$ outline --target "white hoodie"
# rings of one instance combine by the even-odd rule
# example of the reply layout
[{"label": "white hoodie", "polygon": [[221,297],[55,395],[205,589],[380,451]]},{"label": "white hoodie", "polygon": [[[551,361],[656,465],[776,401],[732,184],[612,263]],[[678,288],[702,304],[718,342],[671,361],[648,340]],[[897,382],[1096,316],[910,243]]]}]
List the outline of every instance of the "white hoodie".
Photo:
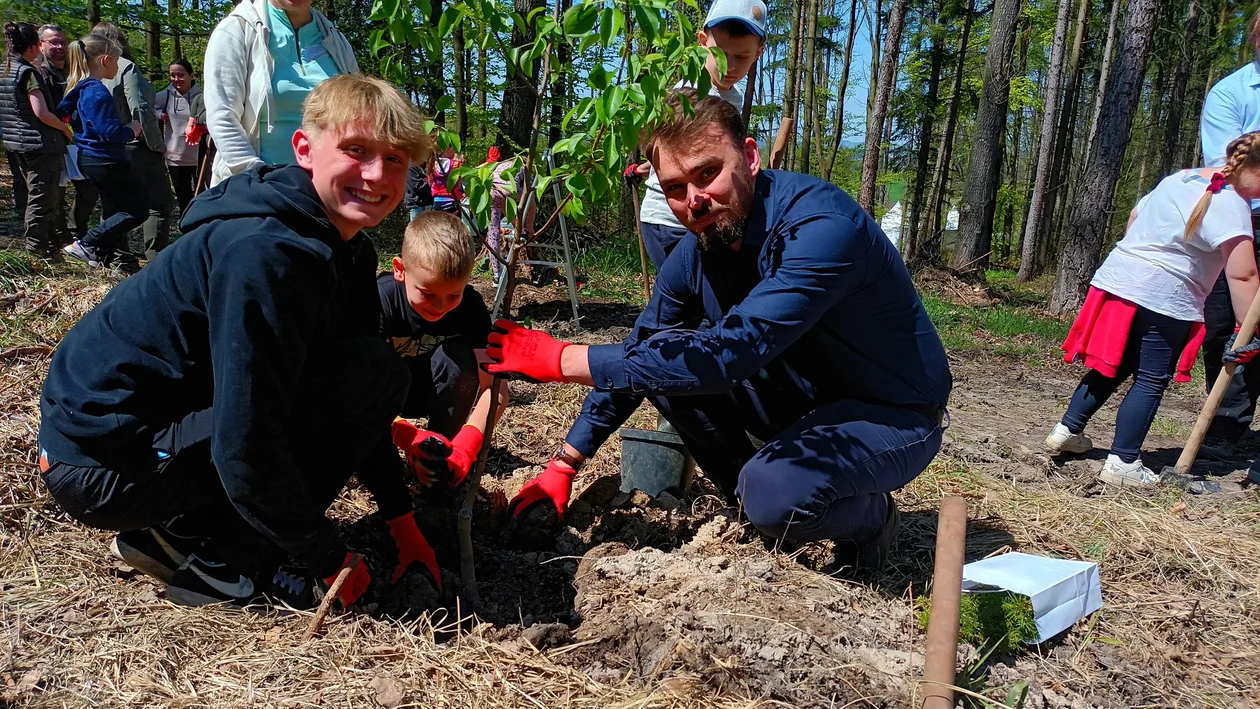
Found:
[{"label": "white hoodie", "polygon": [[[259,158],[259,117],[264,105],[271,106],[273,60],[268,49],[267,0],[243,0],[219,23],[209,38],[204,61],[204,95],[207,128],[217,150],[213,163],[211,185],[262,164]],[[325,38],[324,46],[342,73],[360,73],[351,45],[323,14],[312,8],[313,20]],[[273,130],[271,122],[272,111],[268,110],[267,132]]]}]

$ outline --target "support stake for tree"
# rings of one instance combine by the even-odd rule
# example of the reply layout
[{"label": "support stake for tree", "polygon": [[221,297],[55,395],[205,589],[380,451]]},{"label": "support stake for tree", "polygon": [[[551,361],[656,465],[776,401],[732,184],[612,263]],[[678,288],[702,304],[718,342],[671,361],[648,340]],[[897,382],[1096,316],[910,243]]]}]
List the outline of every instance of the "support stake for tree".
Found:
[{"label": "support stake for tree", "polygon": [[792,133],[794,126],[794,119],[786,117],[781,119],[777,134],[771,151],[769,161],[771,169],[779,169],[782,164],[788,144],[791,139]]},{"label": "support stake for tree", "polygon": [[640,204],[637,185],[630,185],[634,212],[636,229],[641,265],[642,284],[644,293],[645,303],[649,302],[651,297],[651,284],[647,264],[647,258],[639,214]]},{"label": "support stake for tree", "polygon": [[957,496],[947,496],[942,498],[938,515],[937,539],[931,598],[931,611],[927,636],[921,709],[952,709],[954,705],[954,687],[959,626],[963,563],[965,554],[967,507],[965,499]]},{"label": "support stake for tree", "polygon": [[[474,470],[466,482],[467,487],[463,501],[457,515],[457,526],[460,554],[461,578],[465,598],[473,613],[480,607],[480,598],[476,577],[472,537],[472,514],[494,434],[499,407],[499,390],[506,378],[496,374],[491,383],[491,397],[482,447],[478,454]],[[526,160],[522,168],[525,172],[522,193],[524,201],[516,216],[515,234],[526,235],[523,227],[531,211],[531,204],[535,199],[535,190],[530,171],[537,160],[537,146],[541,131],[541,116],[545,92],[550,83],[550,58],[555,46],[548,40],[542,59],[543,75],[536,97],[533,127]],[[506,270],[505,297],[502,304],[510,316],[514,291],[517,257],[526,242],[522,242],[510,250]],[[553,14],[554,19],[558,24],[561,19],[561,3],[557,2]],[[497,320],[502,313],[497,309],[492,314],[492,321]]]},{"label": "support stake for tree", "polygon": [[363,556],[360,552],[351,555],[349,561],[340,571],[328,589],[302,636],[301,642],[308,642],[320,630],[341,588],[344,584],[352,571],[363,560]]}]

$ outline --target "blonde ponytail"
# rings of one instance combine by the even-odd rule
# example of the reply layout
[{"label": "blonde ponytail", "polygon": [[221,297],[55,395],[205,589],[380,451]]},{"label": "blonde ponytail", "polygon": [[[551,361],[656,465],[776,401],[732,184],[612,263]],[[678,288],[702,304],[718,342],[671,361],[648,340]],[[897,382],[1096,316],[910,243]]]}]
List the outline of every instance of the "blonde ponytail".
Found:
[{"label": "blonde ponytail", "polygon": [[67,65],[68,69],[66,93],[70,93],[77,84],[91,76],[91,62],[103,56],[109,56],[116,57],[121,56],[121,48],[118,43],[99,34],[88,34],[81,39],[71,42],[67,49]]},{"label": "blonde ponytail", "polygon": [[[1227,184],[1233,184],[1232,179],[1242,168],[1260,166],[1260,130],[1244,134],[1231,142],[1226,150],[1227,158],[1226,163],[1212,178],[1209,186],[1193,208],[1186,223],[1183,239],[1188,240],[1196,233],[1201,225],[1213,197]],[[1256,17],[1260,17],[1259,11]]]}]

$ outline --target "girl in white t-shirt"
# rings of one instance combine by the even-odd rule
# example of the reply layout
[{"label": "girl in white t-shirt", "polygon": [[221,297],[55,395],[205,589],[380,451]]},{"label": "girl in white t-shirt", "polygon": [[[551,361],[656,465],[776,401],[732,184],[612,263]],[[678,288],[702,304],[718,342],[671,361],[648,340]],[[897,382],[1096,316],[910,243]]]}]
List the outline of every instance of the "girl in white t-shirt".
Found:
[{"label": "girl in white t-shirt", "polygon": [[[1158,483],[1158,476],[1140,462],[1140,450],[1170,380],[1187,381],[1202,339],[1204,302],[1223,268],[1227,277],[1236,320],[1241,322],[1260,285],[1252,239],[1250,199],[1260,198],[1260,132],[1252,132],[1232,141],[1225,167],[1184,170],[1163,179],[1131,212],[1126,234],[1107,257],[1092,279],[1089,294],[1064,344],[1065,361],[1082,361],[1091,368],[1078,385],[1067,411],[1045,441],[1052,453],[1085,453],[1093,444],[1083,433],[1087,423],[1124,380],[1132,376],[1135,381],[1118,410],[1113,445],[1098,477],[1114,485],[1142,486]],[[1246,362],[1260,350],[1260,343],[1235,350],[1231,338],[1224,361]]]}]

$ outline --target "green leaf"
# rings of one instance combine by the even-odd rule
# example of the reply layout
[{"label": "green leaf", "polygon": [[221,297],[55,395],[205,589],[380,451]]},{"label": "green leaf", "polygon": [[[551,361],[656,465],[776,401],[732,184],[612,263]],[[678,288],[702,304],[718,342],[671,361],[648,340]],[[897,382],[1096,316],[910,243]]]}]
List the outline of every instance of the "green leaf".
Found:
[{"label": "green leaf", "polygon": [[463,15],[457,7],[447,7],[443,12],[439,20],[438,29],[438,33],[439,37],[444,38],[448,37]]},{"label": "green leaf", "polygon": [[599,34],[601,43],[605,48],[611,46],[615,31],[614,20],[614,8],[610,7],[605,7],[601,13],[599,23],[601,29]]},{"label": "green leaf", "polygon": [[565,186],[568,191],[576,195],[583,195],[589,187],[589,182],[587,177],[583,173],[578,173],[572,175],[565,179]]},{"label": "green leaf", "polygon": [[382,50],[392,45],[385,37],[385,29],[381,28],[373,31],[369,37],[369,51],[372,56],[379,56]]},{"label": "green leaf", "polygon": [[389,20],[398,11],[400,0],[374,0],[368,20],[371,21]]},{"label": "green leaf", "polygon": [[443,96],[438,99],[434,108],[434,113],[440,113],[453,107],[454,105],[454,99],[450,96]]},{"label": "green leaf", "polygon": [[564,34],[570,38],[590,33],[594,28],[599,18],[599,6],[587,4],[580,4],[569,8],[563,15],[563,26]]},{"label": "green leaf", "polygon": [[723,50],[716,46],[709,49],[715,60],[718,76],[725,76],[728,64],[726,55]]},{"label": "green leaf", "polygon": [[596,64],[589,73],[587,79],[588,84],[593,88],[597,90],[602,91],[606,89],[608,85],[608,79],[607,72],[602,64]]},{"label": "green leaf", "polygon": [[505,219],[509,222],[513,223],[516,221],[517,209],[517,200],[513,197],[509,196],[504,201],[504,205]]},{"label": "green leaf", "polygon": [[645,39],[650,43],[654,43],[658,35],[660,23],[660,17],[657,11],[644,5],[636,3],[631,7],[637,24]]}]

